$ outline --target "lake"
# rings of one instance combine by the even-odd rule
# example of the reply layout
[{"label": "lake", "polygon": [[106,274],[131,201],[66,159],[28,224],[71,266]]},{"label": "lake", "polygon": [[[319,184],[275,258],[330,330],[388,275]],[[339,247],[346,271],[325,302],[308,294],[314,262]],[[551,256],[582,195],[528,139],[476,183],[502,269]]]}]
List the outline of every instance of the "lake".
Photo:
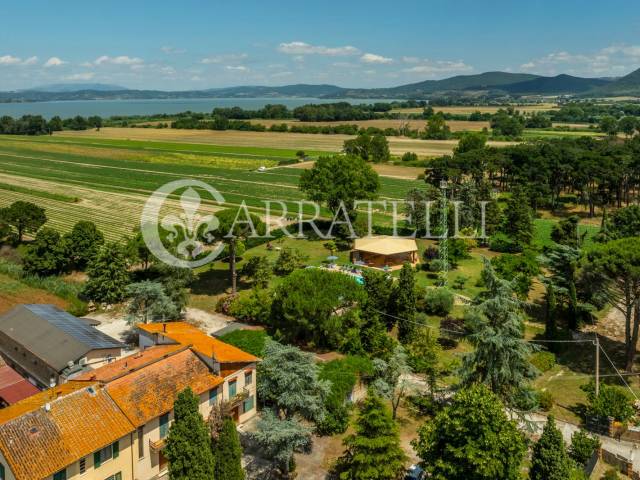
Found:
[{"label": "lake", "polygon": [[0,116],[8,115],[14,117],[25,115],[41,115],[47,119],[57,115],[63,118],[73,117],[77,115],[86,116],[97,115],[103,117],[107,117],[119,115],[146,115],[166,113],[170,114],[187,111],[200,112],[211,112],[214,107],[239,107],[252,110],[261,108],[267,104],[283,104],[290,108],[312,103],[331,103],[341,101],[357,104],[393,101],[388,99],[341,99],[295,98],[212,98],[208,99],[168,99],[146,100],[85,100],[23,103],[0,103]]}]

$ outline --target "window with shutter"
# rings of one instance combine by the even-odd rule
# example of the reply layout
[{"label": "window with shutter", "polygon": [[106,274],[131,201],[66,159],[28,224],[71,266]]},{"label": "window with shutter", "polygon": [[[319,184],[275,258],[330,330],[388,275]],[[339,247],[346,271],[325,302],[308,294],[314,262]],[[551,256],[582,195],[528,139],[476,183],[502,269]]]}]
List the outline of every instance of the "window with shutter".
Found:
[{"label": "window with shutter", "polygon": [[0,463],[0,480],[6,480],[5,468],[3,464]]},{"label": "window with shutter", "polygon": [[81,475],[85,473],[86,471],[86,457],[85,459],[84,457],[80,459],[79,464],[79,472]]},{"label": "window with shutter", "polygon": [[100,451],[96,451],[98,452],[94,452],[94,468],[98,469],[101,465],[101,460]]},{"label": "window with shutter", "polygon": [[160,438],[164,438],[166,437],[168,433],[169,423],[169,415],[168,413],[161,416],[159,421],[160,427]]},{"label": "window with shutter", "polygon": [[237,383],[234,379],[233,381],[229,382],[229,399],[231,399],[236,396],[237,392]]},{"label": "window with shutter", "polygon": [[119,454],[119,441],[117,441],[112,444],[112,457],[114,458],[118,458]]},{"label": "window with shutter", "polygon": [[67,478],[66,469],[65,469],[58,472],[53,475],[53,480],[67,480]]}]

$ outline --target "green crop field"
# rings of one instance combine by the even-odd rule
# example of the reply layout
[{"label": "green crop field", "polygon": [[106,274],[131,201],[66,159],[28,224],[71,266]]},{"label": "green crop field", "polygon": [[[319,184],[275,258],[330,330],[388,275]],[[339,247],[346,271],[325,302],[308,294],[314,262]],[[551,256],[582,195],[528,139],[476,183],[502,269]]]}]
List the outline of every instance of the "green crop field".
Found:
[{"label": "green crop field", "polygon": [[[224,197],[227,205],[238,205],[244,202],[250,208],[260,211],[264,208],[263,200],[280,200],[286,203],[289,215],[297,214],[298,202],[304,198],[297,188],[302,169],[279,167],[274,160],[283,152],[259,148],[249,154],[246,147],[233,148],[208,145],[170,144],[154,142],[93,140],[82,138],[70,140],[47,137],[23,138],[0,136],[0,186],[0,208],[18,200],[31,201],[45,208],[51,224],[65,232],[78,220],[92,220],[104,231],[108,238],[117,239],[127,234],[139,224],[142,208],[149,194],[167,182],[188,178],[201,180],[215,187]],[[380,194],[382,199],[403,199],[409,189],[422,185],[421,181],[381,177],[382,188]],[[376,221],[385,221],[385,214],[376,214]],[[258,166],[269,167],[265,172],[256,171]],[[279,205],[273,205],[272,212],[279,212]],[[256,157],[258,149],[265,157]],[[68,198],[77,198],[78,202],[70,202]],[[304,212],[312,213],[310,208]]]}]

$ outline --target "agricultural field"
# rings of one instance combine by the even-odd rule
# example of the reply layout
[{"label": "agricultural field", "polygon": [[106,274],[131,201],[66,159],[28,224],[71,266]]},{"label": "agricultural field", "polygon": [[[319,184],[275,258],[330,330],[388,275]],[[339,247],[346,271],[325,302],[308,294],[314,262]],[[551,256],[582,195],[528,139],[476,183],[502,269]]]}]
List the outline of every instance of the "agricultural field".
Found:
[{"label": "agricultural field", "polygon": [[[347,124],[352,125],[357,125],[363,128],[373,127],[382,129],[389,128],[393,128],[398,129],[402,127],[408,127],[412,129],[424,129],[427,121],[422,119],[419,120],[385,119],[350,121],[304,122],[293,119],[280,120],[274,119],[252,119],[251,123],[264,125],[268,127],[275,124],[277,125],[282,124],[302,126],[334,126]],[[489,128],[489,121],[467,121],[449,120],[445,123],[450,127],[451,131],[480,131],[484,128]]]},{"label": "agricultural field", "polygon": [[[436,112],[450,113],[455,114],[463,114],[467,115],[478,111],[482,113],[495,113],[500,109],[507,108],[504,106],[471,106],[435,106],[433,107]],[[536,112],[554,110],[560,108],[554,103],[539,103],[541,104],[523,105],[513,105],[515,109],[521,112]],[[391,111],[397,113],[418,114],[423,112],[424,108],[406,108],[404,109],[395,109]]]},{"label": "agricultural field", "polygon": [[[115,240],[131,233],[133,228],[139,225],[142,208],[150,193],[169,181],[192,178],[204,181],[212,185],[225,197],[226,205],[239,205],[244,201],[248,207],[260,213],[264,207],[263,200],[283,200],[290,214],[297,214],[297,201],[304,199],[297,186],[302,169],[276,166],[281,151],[261,149],[262,157],[257,152],[251,153],[226,151],[217,146],[196,145],[192,151],[190,144],[172,144],[105,140],[98,143],[85,137],[54,137],[27,138],[17,141],[0,141],[0,208],[18,200],[30,201],[44,207],[53,227],[67,232],[78,220],[92,220],[111,239]],[[403,199],[409,189],[421,185],[410,170],[413,179],[382,177],[381,199]],[[173,198],[167,203],[167,214],[179,209],[178,199]],[[204,204],[210,212],[222,207],[209,202]],[[376,220],[383,223],[390,218],[381,213]],[[257,172],[257,166],[268,166],[267,171]]]},{"label": "agricultural field", "polygon": [[[346,135],[296,134],[298,133],[226,131],[125,128],[108,127],[99,131],[91,130],[80,132],[65,131],[56,133],[52,138],[72,138],[76,140],[82,138],[101,143],[103,139],[120,140],[131,140],[170,143],[181,145],[185,143],[193,144],[216,145],[216,151],[221,152],[220,147],[246,148],[258,155],[262,152],[274,149],[292,152],[288,158],[293,158],[297,150],[301,150],[310,155],[318,155],[331,152],[338,152],[342,149],[344,141],[354,137]],[[458,142],[457,140],[423,140],[406,138],[388,137],[390,150],[393,155],[401,155],[408,151],[412,151],[422,157],[430,157],[451,154]],[[490,142],[489,145],[505,146],[512,142]]]}]

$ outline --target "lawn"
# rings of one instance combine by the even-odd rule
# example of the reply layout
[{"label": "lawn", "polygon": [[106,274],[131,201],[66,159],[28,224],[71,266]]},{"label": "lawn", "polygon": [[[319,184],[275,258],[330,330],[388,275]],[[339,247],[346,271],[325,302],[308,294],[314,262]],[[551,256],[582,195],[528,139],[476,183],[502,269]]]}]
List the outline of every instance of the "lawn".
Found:
[{"label": "lawn", "polygon": [[3,314],[20,304],[39,304],[44,303],[49,304],[53,304],[61,308],[66,309],[70,306],[69,302],[45,290],[31,287],[22,282],[7,275],[0,273],[0,314]]}]

